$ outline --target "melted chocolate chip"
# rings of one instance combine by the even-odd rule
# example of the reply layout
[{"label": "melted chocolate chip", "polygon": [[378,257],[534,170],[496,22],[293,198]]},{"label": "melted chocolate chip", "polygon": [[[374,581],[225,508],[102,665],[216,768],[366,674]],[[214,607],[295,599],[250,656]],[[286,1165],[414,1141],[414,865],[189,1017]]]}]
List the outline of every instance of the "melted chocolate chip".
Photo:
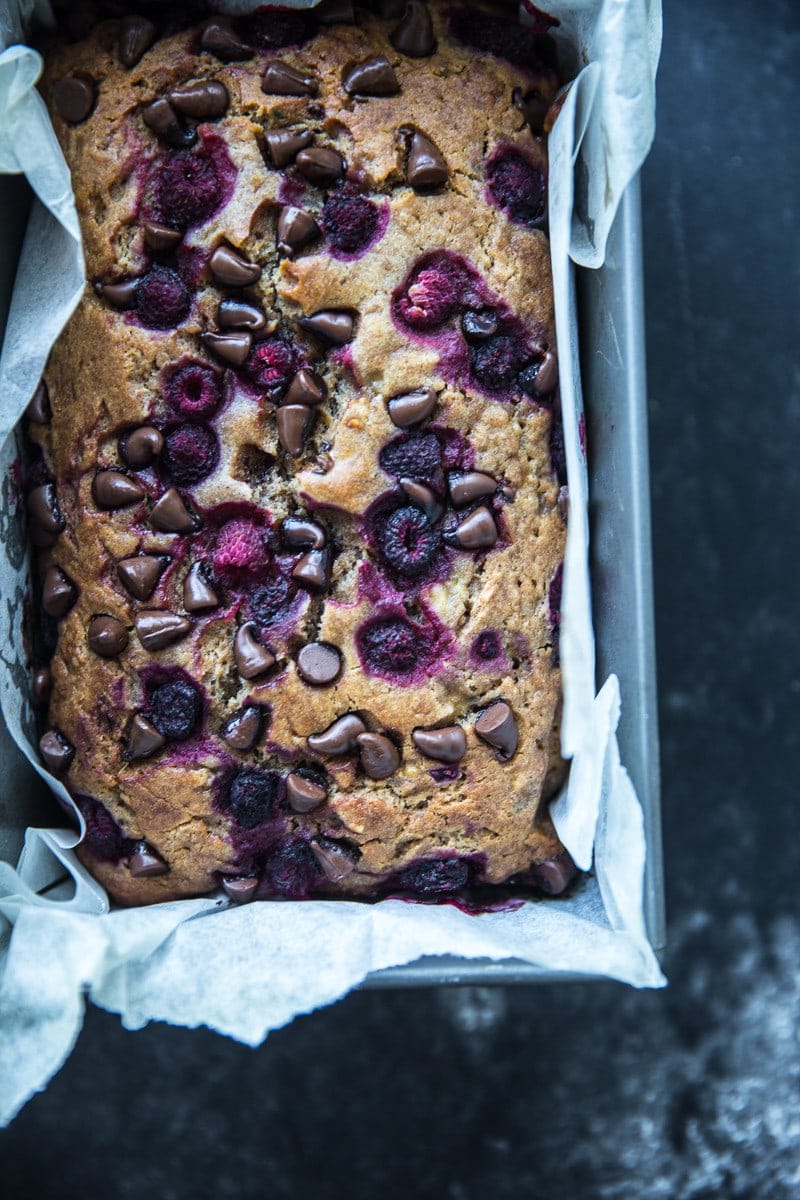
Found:
[{"label": "melted chocolate chip", "polygon": [[284,543],[291,547],[310,547],[318,549],[326,545],[326,531],[317,523],[307,519],[292,517],[286,517],[281,525],[281,532]]},{"label": "melted chocolate chip", "polygon": [[163,450],[164,444],[163,436],[155,427],[144,425],[123,436],[120,441],[120,454],[127,464],[134,468],[142,468],[150,466],[159,456]]},{"label": "melted chocolate chip", "polygon": [[229,105],[229,94],[224,85],[217,81],[205,80],[175,88],[169,93],[168,98],[173,108],[193,119],[201,121],[214,119],[224,115]]},{"label": "melted chocolate chip", "polygon": [[163,610],[143,610],[136,615],[135,626],[141,645],[150,652],[159,651],[182,639],[191,631],[192,623],[188,618]]},{"label": "melted chocolate chip", "polygon": [[531,865],[530,874],[534,886],[547,895],[561,895],[580,872],[568,852],[564,851],[552,858]]},{"label": "melted chocolate chip", "polygon": [[301,557],[292,571],[292,577],[303,586],[314,591],[324,590],[328,587],[330,580],[330,557],[327,549],[312,549]]},{"label": "melted chocolate chip", "polygon": [[293,457],[301,456],[304,446],[306,437],[313,420],[313,410],[303,405],[291,404],[284,404],[276,411],[276,423],[279,441],[283,449]]},{"label": "melted chocolate chip", "polygon": [[142,841],[137,844],[135,849],[129,860],[128,865],[131,876],[135,878],[141,878],[161,876],[169,873],[170,868],[152,849],[146,842]]},{"label": "melted chocolate chip", "polygon": [[148,599],[152,596],[161,574],[169,560],[166,556],[144,555],[140,555],[117,562],[117,571],[120,581],[128,592],[136,599],[143,601]]},{"label": "melted chocolate chip", "polygon": [[144,17],[136,15],[122,17],[120,22],[119,43],[119,58],[124,67],[130,68],[137,64],[155,40],[157,32],[155,25]]},{"label": "melted chocolate chip", "polygon": [[183,125],[169,101],[161,97],[145,106],[142,110],[142,117],[146,125],[156,134],[159,139],[167,145],[174,148],[184,148],[193,144],[197,140],[197,135],[194,129]]},{"label": "melted chocolate chip", "polygon": [[69,740],[57,729],[53,729],[46,732],[39,741],[39,748],[42,759],[48,770],[55,775],[60,775],[67,771],[74,757],[75,749]]},{"label": "melted chocolate chip", "polygon": [[421,0],[409,0],[400,23],[389,35],[390,42],[395,49],[409,57],[417,58],[426,57],[433,53],[436,45],[430,13]]},{"label": "melted chocolate chip", "polygon": [[402,394],[389,399],[387,407],[390,418],[395,426],[403,429],[411,427],[420,423],[432,414],[437,402],[437,394],[432,387],[425,386],[408,393]]},{"label": "melted chocolate chip", "polygon": [[290,256],[295,252],[319,236],[321,231],[317,222],[311,214],[300,208],[290,205],[282,208],[277,225],[277,235],[278,247],[286,256]]},{"label": "melted chocolate chip", "polygon": [[497,486],[497,479],[486,473],[474,471],[470,472],[453,472],[448,475],[448,487],[453,504],[457,507],[462,507],[479,498],[494,494]]},{"label": "melted chocolate chip", "polygon": [[349,312],[338,310],[324,310],[307,317],[301,318],[298,323],[301,327],[314,335],[325,344],[336,346],[344,344],[352,340],[355,328],[354,316]]},{"label": "melted chocolate chip", "polygon": [[221,245],[213,252],[209,260],[209,267],[213,280],[218,286],[234,288],[246,287],[255,283],[260,278],[262,271],[261,267],[247,260],[244,256],[227,246]]},{"label": "melted chocolate chip", "polygon": [[50,566],[45,573],[42,592],[42,607],[47,614],[56,619],[63,617],[73,606],[77,599],[78,589],[71,579],[57,566]]},{"label": "melted chocolate chip", "polygon": [[338,883],[351,874],[355,868],[355,861],[352,854],[329,838],[322,841],[311,841],[310,846],[315,858],[328,880],[334,883]]},{"label": "melted chocolate chip", "polygon": [[296,664],[298,673],[305,682],[313,686],[327,686],[333,683],[338,677],[343,666],[341,655],[337,648],[327,643],[319,642],[312,642],[303,646],[297,655]]},{"label": "melted chocolate chip", "polygon": [[551,350],[547,350],[541,360],[535,362],[528,365],[520,372],[518,381],[523,391],[528,395],[536,399],[549,394],[554,391],[558,381],[558,368],[556,356]]},{"label": "melted chocolate chip", "polygon": [[409,500],[424,512],[430,524],[434,524],[442,515],[444,510],[442,503],[431,489],[417,480],[402,478],[398,482]]},{"label": "melted chocolate chip", "polygon": [[243,366],[249,356],[252,346],[252,335],[246,331],[223,333],[207,332],[201,335],[201,342],[213,355],[222,361],[237,367]]},{"label": "melted chocolate chip", "polygon": [[410,186],[416,190],[426,190],[440,186],[447,181],[449,174],[448,165],[442,153],[433,141],[416,131],[411,138],[407,164],[407,180]]},{"label": "melted chocolate chip", "polygon": [[309,736],[306,741],[310,749],[316,753],[337,756],[349,753],[358,748],[358,736],[367,732],[363,721],[354,713],[347,713],[333,722],[326,730]]},{"label": "melted chocolate chip", "polygon": [[373,97],[382,97],[396,95],[401,90],[393,68],[385,56],[378,55],[355,64],[344,71],[342,79],[344,90],[350,95]]},{"label": "melted chocolate chip", "polygon": [[327,386],[322,378],[314,372],[306,368],[302,368],[295,374],[286,393],[285,400],[286,404],[297,404],[315,406],[321,403],[327,397]]},{"label": "melted chocolate chip", "polygon": [[125,311],[135,307],[140,279],[138,277],[128,279],[114,283],[96,282],[94,286],[98,296],[119,310]]},{"label": "melted chocolate chip", "polygon": [[206,576],[207,569],[203,563],[195,562],[185,577],[183,588],[183,596],[184,608],[189,612],[196,612],[216,608],[219,604],[219,597]]},{"label": "melted chocolate chip", "polygon": [[218,307],[217,320],[220,327],[228,329],[240,329],[253,332],[260,331],[266,327],[266,319],[262,311],[254,305],[234,299],[229,298],[222,301]]},{"label": "melted chocolate chip", "polygon": [[[32,536],[38,531],[50,536],[54,536],[61,532],[65,527],[66,522],[60,510],[55,485],[51,483],[45,483],[35,488],[29,493],[26,504],[32,526],[31,532]],[[35,544],[49,545],[53,543],[46,540]]]},{"label": "melted chocolate chip", "polygon": [[87,633],[89,647],[95,653],[104,658],[114,658],[126,649],[129,639],[128,632],[122,622],[110,616],[102,615],[96,615],[90,620]]},{"label": "melted chocolate chip", "polygon": [[293,771],[286,777],[286,793],[289,806],[294,812],[303,813],[309,812],[319,807],[325,802],[327,795],[326,788],[314,780]]},{"label": "melted chocolate chip", "polygon": [[313,134],[307,130],[274,129],[265,132],[264,138],[270,162],[277,169],[283,169],[293,162],[300,151],[310,146],[313,140]]},{"label": "melted chocolate chip", "polygon": [[143,226],[143,233],[146,246],[155,254],[162,254],[171,253],[181,242],[184,236],[181,232],[166,225],[155,222],[145,222]]},{"label": "melted chocolate chip", "polygon": [[499,700],[485,708],[475,722],[475,734],[494,749],[496,758],[500,761],[507,761],[513,757],[518,745],[518,729],[516,720],[510,707],[505,701]]},{"label": "melted chocolate chip", "polygon": [[53,88],[53,102],[60,116],[70,124],[78,124],[84,121],[90,114],[94,107],[97,93],[95,82],[83,76],[70,76],[57,81]]},{"label": "melted chocolate chip", "polygon": [[123,757],[128,761],[136,761],[150,757],[166,746],[166,739],[152,723],[140,713],[133,717],[129,727],[128,738]]},{"label": "melted chocolate chip", "polygon": [[262,91],[266,94],[286,96],[317,96],[318,84],[314,76],[300,70],[284,62],[274,61],[266,69],[262,82]]},{"label": "melted chocolate chip", "polygon": [[146,494],[144,490],[137,482],[120,472],[111,470],[97,472],[92,483],[92,495],[95,502],[98,506],[108,509],[117,509],[129,506],[143,499]]},{"label": "melted chocolate chip", "polygon": [[26,416],[32,423],[44,426],[50,423],[51,417],[51,411],[47,386],[41,380],[28,404],[26,410]]},{"label": "melted chocolate chip", "polygon": [[276,657],[268,648],[261,645],[257,638],[257,626],[252,622],[248,622],[240,627],[235,637],[234,644],[234,656],[238,672],[245,679],[250,679],[258,677],[273,667],[276,661]]},{"label": "melted chocolate chip", "polygon": [[434,729],[415,729],[412,733],[412,740],[417,749],[425,756],[434,760],[450,764],[458,763],[463,757],[466,752],[467,742],[465,732],[460,726],[455,725],[447,727]]},{"label": "melted chocolate chip", "polygon": [[341,155],[331,147],[313,146],[299,152],[296,157],[295,162],[297,169],[306,179],[315,184],[327,185],[337,182],[344,175],[345,163]]},{"label": "melted chocolate chip", "polygon": [[464,550],[471,551],[491,548],[496,544],[498,536],[497,529],[492,514],[485,506],[481,506],[466,517],[460,522],[453,532],[445,535],[446,540]]},{"label": "melted chocolate chip", "polygon": [[359,735],[356,740],[359,748],[362,767],[366,776],[374,780],[382,780],[387,778],[397,770],[401,761],[400,753],[392,740],[383,734],[366,732]]},{"label": "melted chocolate chip", "polygon": [[232,21],[224,17],[214,17],[206,22],[203,28],[200,41],[201,48],[209,52],[224,62],[243,61],[252,57],[254,51],[236,35]]},{"label": "melted chocolate chip", "polygon": [[35,700],[40,703],[44,703],[49,697],[52,690],[53,682],[52,673],[47,666],[37,668],[33,674],[32,689]]},{"label": "melted chocolate chip", "polygon": [[232,748],[239,751],[246,751],[251,749],[257,740],[261,731],[263,716],[261,708],[256,705],[245,705],[226,720],[220,731],[220,736]]},{"label": "melted chocolate chip", "polygon": [[188,533],[194,531],[197,526],[196,518],[191,514],[179,493],[175,488],[169,488],[160,498],[153,507],[150,514],[150,522],[153,527],[163,532]]},{"label": "melted chocolate chip", "polygon": [[259,880],[257,876],[230,877],[226,876],[220,876],[220,883],[223,890],[228,897],[234,904],[241,905],[251,902],[254,898],[259,885]]}]

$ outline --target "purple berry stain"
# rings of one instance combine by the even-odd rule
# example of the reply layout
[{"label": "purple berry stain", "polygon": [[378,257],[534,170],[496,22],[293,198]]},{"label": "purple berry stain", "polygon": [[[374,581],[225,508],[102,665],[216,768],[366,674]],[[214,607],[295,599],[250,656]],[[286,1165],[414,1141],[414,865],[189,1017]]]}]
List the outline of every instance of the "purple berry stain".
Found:
[{"label": "purple berry stain", "polygon": [[206,425],[190,424],[177,425],[165,435],[164,459],[165,464],[174,483],[180,486],[189,486],[199,483],[213,473],[219,463],[220,451],[217,434]]},{"label": "purple berry stain", "polygon": [[141,278],[136,290],[136,311],[140,320],[145,327],[153,329],[173,329],[182,322],[188,314],[191,304],[190,293],[182,277],[173,269],[161,266],[155,266]]},{"label": "purple berry stain", "polygon": [[221,390],[219,376],[215,370],[202,362],[189,360],[170,368],[165,377],[164,390],[167,402],[175,413],[190,420],[200,420],[207,419],[215,413],[221,402]]},{"label": "purple berry stain", "polygon": [[505,144],[496,148],[487,162],[485,172],[489,199],[507,215],[511,221],[529,228],[541,228],[547,218],[547,180],[545,171],[540,164],[531,160],[525,152],[515,145]]},{"label": "purple berry stain", "polygon": [[484,630],[475,637],[472,643],[470,654],[471,658],[476,665],[484,666],[488,664],[497,664],[498,660],[503,659],[503,650],[500,635],[495,630]]}]

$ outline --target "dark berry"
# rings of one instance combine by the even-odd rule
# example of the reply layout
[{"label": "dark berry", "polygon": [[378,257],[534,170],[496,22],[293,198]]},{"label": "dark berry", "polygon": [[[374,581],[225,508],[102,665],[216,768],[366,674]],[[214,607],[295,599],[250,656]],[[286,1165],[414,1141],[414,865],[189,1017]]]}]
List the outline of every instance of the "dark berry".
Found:
[{"label": "dark berry", "polygon": [[174,428],[166,435],[165,442],[164,459],[172,479],[177,485],[186,486],[195,484],[208,477],[218,465],[220,454],[219,442],[216,433],[206,425],[184,424]]},{"label": "dark berry", "polygon": [[470,877],[469,864],[462,859],[454,857],[424,860],[410,866],[401,872],[398,878],[401,888],[425,896],[452,893],[466,886]]},{"label": "dark berry", "polygon": [[506,335],[497,335],[486,342],[470,347],[470,353],[473,375],[481,385],[490,391],[502,391],[513,385],[515,381],[518,367],[519,352],[517,344],[513,338]]},{"label": "dark berry", "polygon": [[560,485],[563,486],[567,484],[566,457],[563,428],[560,413],[554,414],[550,430],[550,448],[551,467]]},{"label": "dark berry", "polygon": [[210,417],[217,409],[221,400],[219,376],[213,369],[199,362],[190,362],[172,371],[167,380],[165,389],[168,402],[174,411],[185,417],[193,419],[204,419]]},{"label": "dark berry", "polygon": [[106,807],[94,798],[86,796],[78,796],[74,799],[86,824],[86,834],[83,844],[97,858],[103,861],[117,861],[130,852],[133,842],[127,838]]},{"label": "dark berry", "polygon": [[415,330],[429,331],[438,328],[453,314],[463,297],[464,290],[470,281],[470,275],[467,269],[447,252],[437,252],[424,256],[415,266],[395,296],[393,304],[395,313],[399,320]]},{"label": "dark berry", "polygon": [[477,635],[473,643],[473,653],[478,660],[489,662],[501,657],[502,649],[500,638],[496,631],[486,630]]},{"label": "dark berry", "polygon": [[239,578],[254,574],[263,567],[267,558],[264,530],[247,520],[231,520],[221,527],[217,534],[213,558],[214,571],[225,581],[234,582]]},{"label": "dark berry", "polygon": [[550,58],[549,39],[538,36],[554,23],[553,19],[537,11],[533,26],[523,26],[514,21],[508,21],[499,16],[482,12],[466,6],[452,12],[450,19],[450,32],[460,42],[482,52],[490,53],[520,67],[535,68]]},{"label": "dark berry", "polygon": [[367,670],[377,674],[406,676],[414,672],[420,664],[420,659],[427,659],[423,640],[418,630],[408,621],[400,617],[379,618],[366,623],[357,631],[356,640],[358,648]]},{"label": "dark berry", "polygon": [[408,505],[394,511],[384,525],[380,543],[380,553],[390,567],[403,575],[415,577],[423,573],[442,547],[440,537],[422,510]]},{"label": "dark berry", "polygon": [[486,167],[486,178],[490,194],[494,202],[516,223],[532,228],[542,226],[547,214],[547,184],[545,172],[541,166],[532,162],[521,150],[512,146],[506,146],[497,151],[489,160]]},{"label": "dark berry", "polygon": [[558,566],[550,581],[548,592],[549,621],[552,633],[553,645],[553,656],[555,665],[559,665],[560,657],[560,631],[563,578],[563,561]]},{"label": "dark berry", "polygon": [[409,478],[430,484],[440,491],[443,481],[441,447],[435,435],[429,432],[398,435],[380,450],[379,461],[382,471],[399,478]]},{"label": "dark berry", "polygon": [[296,594],[296,588],[289,577],[277,573],[267,582],[254,589],[250,595],[248,602],[249,616],[261,627],[268,627],[283,617],[289,608]]},{"label": "dark berry", "polygon": [[182,229],[207,222],[222,202],[225,190],[224,182],[212,158],[202,151],[186,151],[173,154],[163,163],[159,165],[156,181],[156,199],[159,211],[163,219],[170,224]]},{"label": "dark berry", "polygon": [[255,343],[245,366],[252,381],[273,397],[279,397],[285,390],[292,378],[302,365],[300,350],[293,344],[279,337],[275,337]]},{"label": "dark berry", "polygon": [[300,899],[307,897],[312,888],[321,881],[320,869],[307,842],[299,839],[286,841],[271,852],[264,864],[263,885],[269,894]]},{"label": "dark berry", "polygon": [[241,767],[234,776],[228,791],[227,807],[238,825],[243,828],[251,829],[275,815],[280,805],[284,788],[282,777],[276,772]]},{"label": "dark berry", "polygon": [[378,223],[379,211],[376,205],[362,196],[339,192],[330,196],[323,207],[321,217],[322,227],[330,244],[336,249],[343,252],[355,252],[366,246],[374,235]]},{"label": "dark berry", "polygon": [[186,678],[177,678],[152,687],[150,691],[145,715],[161,734],[169,741],[184,741],[194,733],[202,713],[202,700],[199,688]]},{"label": "dark berry", "polygon": [[249,39],[260,50],[274,50],[289,46],[301,45],[313,37],[315,24],[312,16],[305,12],[292,10],[282,7],[269,7],[261,9],[247,20]]},{"label": "dark berry", "polygon": [[156,329],[175,328],[188,314],[191,301],[189,290],[180,275],[169,267],[155,266],[141,279],[136,290],[136,308],[139,318],[146,327]]}]

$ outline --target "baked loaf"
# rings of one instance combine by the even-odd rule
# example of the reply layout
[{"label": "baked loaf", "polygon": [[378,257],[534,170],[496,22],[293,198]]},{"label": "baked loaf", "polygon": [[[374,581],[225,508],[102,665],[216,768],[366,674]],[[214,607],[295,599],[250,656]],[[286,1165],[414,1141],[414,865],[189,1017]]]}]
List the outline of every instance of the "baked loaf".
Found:
[{"label": "baked loaf", "polygon": [[329,0],[312,14],[277,9],[175,30],[139,17],[100,23],[84,41],[52,49],[41,87],[74,179],[87,263],[87,292],[57,344],[29,413],[34,452],[27,497],[42,598],[33,655],[43,720],[42,759],[67,785],[87,823],[80,857],[119,903],[135,905],[224,889],[232,899],[409,893],[438,898],[509,881],[560,893],[575,873],[546,812],[560,778],[557,631],[565,525],[553,310],[547,235],[545,115],[558,85],[544,19],[532,30],[483,5],[379,4],[371,10]]}]

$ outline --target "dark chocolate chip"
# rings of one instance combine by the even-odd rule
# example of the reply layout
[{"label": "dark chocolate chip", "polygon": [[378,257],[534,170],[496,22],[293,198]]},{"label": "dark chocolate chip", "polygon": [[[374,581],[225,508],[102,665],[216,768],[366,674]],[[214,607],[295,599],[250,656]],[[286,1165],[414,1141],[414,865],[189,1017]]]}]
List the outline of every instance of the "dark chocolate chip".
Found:
[{"label": "dark chocolate chip", "polygon": [[327,793],[325,787],[311,779],[292,771],[286,778],[286,795],[289,806],[294,812],[305,813],[320,807],[326,801]]},{"label": "dark chocolate chip", "polygon": [[353,752],[358,746],[358,737],[366,731],[366,727],[360,717],[353,713],[347,713],[336,720],[322,732],[310,735],[307,739],[307,744],[315,753],[338,756]]},{"label": "dark chocolate chip", "polygon": [[128,862],[129,871],[132,877],[141,878],[161,876],[169,873],[170,867],[143,841],[138,843]]},{"label": "dark chocolate chip", "polygon": [[136,15],[123,16],[120,23],[119,44],[119,58],[124,67],[130,68],[136,65],[155,40],[157,31],[155,25],[146,18]]},{"label": "dark chocolate chip", "polygon": [[236,634],[234,642],[234,657],[239,674],[245,679],[253,679],[263,674],[275,665],[276,659],[274,654],[257,640],[257,626],[252,622],[248,622],[240,627]]},{"label": "dark chocolate chip", "polygon": [[198,136],[193,128],[184,126],[169,101],[161,97],[145,106],[142,110],[142,117],[146,125],[156,134],[158,138],[170,147],[179,148],[191,146]]},{"label": "dark chocolate chip", "polygon": [[453,472],[448,475],[448,487],[453,504],[457,507],[462,507],[479,498],[494,494],[497,486],[497,480],[492,476],[486,473],[477,471],[469,472]]},{"label": "dark chocolate chip", "polygon": [[266,94],[286,96],[317,96],[318,82],[313,76],[286,63],[274,60],[266,69],[262,82],[262,91]]},{"label": "dark chocolate chip", "polygon": [[283,169],[293,162],[300,151],[310,146],[313,140],[313,134],[307,130],[273,129],[265,132],[264,137],[270,161],[276,169]]},{"label": "dark chocolate chip", "polygon": [[220,245],[212,254],[209,260],[209,268],[214,282],[219,286],[234,288],[246,287],[255,283],[260,278],[262,271],[261,267],[247,260],[244,256],[227,246]]},{"label": "dark chocolate chip", "polygon": [[297,656],[296,663],[298,673],[305,682],[313,686],[326,686],[332,684],[338,677],[342,668],[342,659],[339,650],[334,646],[321,642],[312,642],[303,646]]},{"label": "dark chocolate chip", "polygon": [[184,608],[189,612],[193,612],[216,608],[219,604],[219,597],[207,578],[204,564],[200,562],[195,562],[190,569],[185,578],[183,588],[183,596]]},{"label": "dark chocolate chip", "polygon": [[323,0],[313,11],[314,18],[321,24],[325,26],[337,24],[354,24],[356,19],[353,0]]},{"label": "dark chocolate chip", "polygon": [[340,882],[352,873],[355,868],[355,862],[351,854],[331,840],[327,838],[324,843],[313,841],[309,845],[320,867],[328,880],[334,883]]},{"label": "dark chocolate chip", "polygon": [[117,571],[120,581],[128,592],[136,599],[143,601],[148,599],[152,596],[161,574],[168,560],[166,556],[144,555],[140,555],[121,560],[117,563]]},{"label": "dark chocolate chip", "polygon": [[91,650],[102,657],[107,658],[114,658],[125,650],[129,640],[128,631],[121,621],[107,615],[96,615],[90,620],[88,628],[88,643]]},{"label": "dark chocolate chip", "polygon": [[285,400],[286,404],[299,404],[313,406],[320,404],[327,397],[327,386],[322,378],[314,372],[306,368],[302,368],[295,374],[286,393]]},{"label": "dark chocolate chip", "polygon": [[70,76],[57,81],[53,88],[53,101],[60,116],[70,124],[77,124],[83,122],[90,114],[94,106],[96,98],[96,85],[92,80],[79,76]]},{"label": "dark chocolate chip", "polygon": [[131,467],[142,468],[150,466],[159,456],[163,450],[164,442],[163,436],[155,427],[144,425],[123,436],[120,442],[120,452],[122,457]]},{"label": "dark chocolate chip", "polygon": [[150,522],[153,527],[163,532],[187,533],[193,531],[197,526],[196,518],[191,514],[179,493],[175,488],[170,488],[160,497],[151,510],[150,517]]},{"label": "dark chocolate chip", "polygon": [[554,391],[558,381],[558,368],[556,356],[551,350],[547,350],[541,360],[530,364],[521,371],[519,377],[519,383],[525,393],[533,397],[538,397],[547,395]]},{"label": "dark chocolate chip", "polygon": [[544,132],[544,121],[550,106],[550,102],[537,88],[524,92],[517,86],[512,93],[512,101],[522,114],[534,134],[539,135]]},{"label": "dark chocolate chip", "polygon": [[356,739],[359,747],[362,767],[366,776],[374,780],[382,780],[387,778],[397,770],[401,761],[400,752],[392,740],[383,734],[366,732],[359,735]]},{"label": "dark chocolate chip", "polygon": [[154,222],[145,222],[143,226],[144,241],[147,247],[155,254],[163,254],[171,252],[179,245],[183,237],[182,233],[165,225]]},{"label": "dark chocolate chip", "polygon": [[223,890],[228,897],[234,904],[241,905],[251,902],[254,898],[260,881],[257,876],[235,877],[220,876],[220,883]]},{"label": "dark chocolate chip", "polygon": [[292,577],[303,586],[313,590],[324,590],[329,585],[330,577],[330,557],[327,549],[312,549],[301,557],[292,571]]},{"label": "dark chocolate chip", "polygon": [[51,411],[48,390],[45,383],[41,381],[26,408],[26,416],[33,424],[48,425],[51,419]]},{"label": "dark chocolate chip", "polygon": [[217,319],[220,327],[228,329],[239,329],[254,332],[264,329],[266,325],[266,319],[262,311],[255,306],[232,298],[222,300],[218,308]]},{"label": "dark chocolate chip", "polygon": [[146,494],[144,490],[137,482],[121,472],[110,470],[105,470],[97,473],[92,481],[92,496],[98,506],[108,509],[117,509],[129,506],[143,499]]},{"label": "dark chocolate chip", "polygon": [[220,735],[225,742],[235,750],[244,751],[250,750],[258,739],[262,726],[263,716],[261,708],[256,705],[245,705],[226,720],[220,731]]},{"label": "dark chocolate chip", "polygon": [[205,80],[175,88],[169,93],[168,98],[174,109],[193,119],[202,121],[218,118],[226,112],[229,104],[229,94],[224,85],[217,81]]},{"label": "dark chocolate chip", "polygon": [[465,339],[472,344],[487,341],[495,335],[498,326],[496,310],[490,308],[484,308],[477,310],[468,310],[462,317],[461,326]]},{"label": "dark chocolate chip", "polygon": [[200,41],[201,48],[211,53],[224,62],[243,61],[252,57],[254,51],[237,36],[231,21],[224,17],[214,17],[207,21],[203,28]]},{"label": "dark chocolate chip", "polygon": [[350,95],[373,97],[382,97],[395,95],[401,90],[393,68],[385,56],[378,55],[353,65],[343,72],[342,82],[345,91]]},{"label": "dark chocolate chip", "polygon": [[409,57],[418,58],[430,56],[434,52],[436,44],[431,17],[429,12],[422,0],[408,0],[404,14],[399,24],[389,35],[389,39],[394,48]]},{"label": "dark chocolate chip", "polygon": [[564,852],[554,857],[531,865],[530,872],[533,885],[546,894],[552,896],[562,894],[580,872],[568,852]]},{"label": "dark chocolate chip", "polygon": [[450,764],[458,763],[463,757],[466,751],[467,741],[464,730],[458,725],[434,729],[415,729],[412,733],[412,740],[417,749],[425,756],[434,760]]},{"label": "dark chocolate chip", "polygon": [[489,549],[495,545],[498,537],[497,528],[492,514],[485,506],[481,506],[462,520],[453,532],[445,535],[446,540],[462,549],[469,551],[483,549]]},{"label": "dark chocolate chip", "polygon": [[390,418],[395,426],[404,429],[420,423],[432,414],[437,402],[437,394],[432,387],[426,386],[408,393],[402,394],[389,399],[387,407]]},{"label": "dark chocolate chip", "polygon": [[131,309],[135,305],[140,281],[138,277],[128,279],[114,283],[105,283],[99,282],[95,283],[95,290],[98,296],[116,308],[123,311]]},{"label": "dark chocolate chip", "polygon": [[284,450],[293,457],[297,457],[302,454],[307,434],[313,420],[313,410],[307,406],[294,404],[281,405],[275,415],[279,442]]},{"label": "dark chocolate chip", "polygon": [[401,478],[399,483],[404,492],[411,502],[423,511],[432,525],[443,515],[443,505],[433,491],[425,485],[413,479]]},{"label": "dark chocolate chip", "polygon": [[507,761],[513,757],[518,745],[518,729],[516,720],[510,707],[505,701],[499,700],[491,704],[480,714],[475,723],[475,734],[493,748],[499,761]]},{"label": "dark chocolate chip", "polygon": [[252,334],[246,331],[223,333],[207,332],[201,335],[201,342],[215,357],[234,366],[239,367],[243,366],[249,356],[252,345]]},{"label": "dark chocolate chip", "polygon": [[26,502],[29,515],[32,522],[48,534],[58,534],[64,529],[66,522],[60,511],[55,485],[51,483],[45,483],[33,489],[29,494]]},{"label": "dark chocolate chip", "polygon": [[407,181],[412,188],[423,190],[438,187],[447,181],[449,174],[447,162],[434,142],[419,132],[415,132],[412,137],[409,150],[407,165]]},{"label": "dark chocolate chip", "polygon": [[53,729],[46,732],[39,741],[39,749],[44,764],[51,773],[58,775],[67,771],[74,757],[75,751],[74,747],[59,730]]},{"label": "dark chocolate chip", "polygon": [[313,216],[304,210],[289,204],[282,209],[278,219],[277,228],[277,237],[278,247],[285,255],[289,256],[319,236],[321,231],[317,222]]},{"label": "dark chocolate chip", "polygon": [[188,618],[163,610],[143,610],[136,615],[135,626],[140,643],[146,650],[153,652],[163,649],[184,638],[191,631],[192,623]]},{"label": "dark chocolate chip", "polygon": [[319,184],[332,184],[343,177],[345,169],[345,163],[341,155],[332,148],[320,146],[312,146],[299,152],[296,157],[295,164],[299,172],[312,183]]},{"label": "dark chocolate chip", "polygon": [[128,738],[124,753],[125,761],[135,761],[150,757],[164,747],[166,739],[147,718],[139,714],[134,716],[129,727]]},{"label": "dark chocolate chip", "polygon": [[32,685],[34,698],[41,703],[45,702],[49,697],[52,690],[53,682],[52,673],[49,667],[44,666],[36,669],[33,675],[33,681]]},{"label": "dark chocolate chip", "polygon": [[45,612],[50,616],[57,619],[63,616],[73,607],[78,595],[78,590],[70,578],[57,566],[50,566],[45,573],[42,592],[42,606]]},{"label": "dark chocolate chip", "polygon": [[355,321],[351,313],[340,310],[323,310],[308,317],[300,318],[299,325],[305,330],[311,333],[325,344],[338,346],[351,341],[354,335]]},{"label": "dark chocolate chip", "polygon": [[290,547],[303,547],[322,548],[326,543],[326,533],[322,526],[311,520],[293,517],[286,517],[281,525],[282,540]]}]

